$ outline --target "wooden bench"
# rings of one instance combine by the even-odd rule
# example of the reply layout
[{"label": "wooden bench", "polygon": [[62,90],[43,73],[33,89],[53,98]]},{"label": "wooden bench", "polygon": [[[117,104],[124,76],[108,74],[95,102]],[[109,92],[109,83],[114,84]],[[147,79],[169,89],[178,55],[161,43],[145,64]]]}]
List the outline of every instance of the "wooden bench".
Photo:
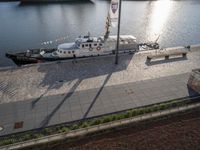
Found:
[{"label": "wooden bench", "polygon": [[176,56],[183,55],[181,56],[186,57],[187,53],[187,51],[176,51],[172,52],[164,52],[151,54],[147,56],[147,60],[150,61],[152,60],[150,59],[156,58],[160,58],[165,57],[165,59],[169,59],[170,56]]}]

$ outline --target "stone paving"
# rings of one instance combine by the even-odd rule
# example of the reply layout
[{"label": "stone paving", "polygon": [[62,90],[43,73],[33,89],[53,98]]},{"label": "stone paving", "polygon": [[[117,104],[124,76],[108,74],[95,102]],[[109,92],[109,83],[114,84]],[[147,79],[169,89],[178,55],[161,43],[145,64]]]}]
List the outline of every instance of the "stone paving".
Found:
[{"label": "stone paving", "polygon": [[[30,66],[14,69],[1,69],[0,74],[0,124],[4,129],[0,135],[4,135],[17,132],[34,129],[65,122],[69,122],[77,120],[123,110],[153,104],[178,98],[198,95],[186,86],[189,77],[189,73],[193,69],[199,68],[200,62],[200,48],[198,47],[189,52],[186,58],[176,58],[168,60],[157,60],[147,64],[146,57],[149,52],[143,52],[129,55],[127,54],[120,56],[119,65],[114,65],[114,56],[78,60],[77,64],[69,61],[58,63],[43,64]],[[19,129],[14,129],[14,123],[23,121],[23,128]]]}]

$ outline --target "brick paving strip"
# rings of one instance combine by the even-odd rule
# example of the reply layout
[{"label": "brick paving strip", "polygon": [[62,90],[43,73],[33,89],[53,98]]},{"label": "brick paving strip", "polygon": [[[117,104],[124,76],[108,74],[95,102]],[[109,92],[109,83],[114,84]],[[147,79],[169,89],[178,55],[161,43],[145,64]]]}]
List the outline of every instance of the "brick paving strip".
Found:
[{"label": "brick paving strip", "polygon": [[1,150],[9,150],[23,148],[30,146],[38,145],[39,144],[43,144],[56,141],[63,140],[67,138],[71,138],[88,134],[96,132],[103,130],[109,129],[120,126],[138,122],[156,118],[161,117],[172,114],[189,110],[200,107],[200,103],[194,103],[196,104],[191,104],[184,106],[182,106],[165,110],[164,110],[157,112],[150,113],[134,117],[120,120],[115,121],[98,125],[92,126],[93,127],[88,127],[81,129],[74,130],[67,133],[63,133],[47,136],[40,138],[26,141],[18,143],[0,147]]}]

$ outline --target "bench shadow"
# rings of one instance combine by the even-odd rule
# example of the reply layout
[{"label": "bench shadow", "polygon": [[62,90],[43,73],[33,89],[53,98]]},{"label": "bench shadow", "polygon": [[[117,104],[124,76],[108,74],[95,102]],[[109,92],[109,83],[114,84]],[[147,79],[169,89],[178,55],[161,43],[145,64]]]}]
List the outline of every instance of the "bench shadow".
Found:
[{"label": "bench shadow", "polygon": [[156,59],[152,61],[153,60],[149,61],[147,58],[145,64],[148,66],[156,65],[161,64],[167,63],[171,63],[179,61],[183,61],[188,60],[187,57],[174,57],[176,58],[162,59]]}]

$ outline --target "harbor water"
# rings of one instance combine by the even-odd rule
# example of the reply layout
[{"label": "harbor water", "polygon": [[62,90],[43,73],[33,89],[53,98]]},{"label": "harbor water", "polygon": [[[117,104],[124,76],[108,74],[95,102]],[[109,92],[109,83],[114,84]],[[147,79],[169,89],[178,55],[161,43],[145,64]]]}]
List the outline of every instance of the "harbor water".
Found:
[{"label": "harbor water", "polygon": [[[105,23],[110,1],[98,0],[90,1],[80,1],[64,3],[22,5],[18,2],[0,2],[0,67],[15,65],[13,62],[5,57],[5,52],[18,52],[33,48],[46,48],[55,47],[60,43],[73,41],[78,36],[90,33],[93,36],[99,36],[104,34],[105,30]],[[196,44],[200,43],[200,0],[194,0],[175,1],[171,0],[159,0],[157,1],[122,1],[121,34],[130,34],[135,36],[139,42],[155,41],[160,34],[160,37],[158,41],[161,47],[186,46],[184,45]],[[111,34],[116,34],[116,28],[112,28]]]}]

